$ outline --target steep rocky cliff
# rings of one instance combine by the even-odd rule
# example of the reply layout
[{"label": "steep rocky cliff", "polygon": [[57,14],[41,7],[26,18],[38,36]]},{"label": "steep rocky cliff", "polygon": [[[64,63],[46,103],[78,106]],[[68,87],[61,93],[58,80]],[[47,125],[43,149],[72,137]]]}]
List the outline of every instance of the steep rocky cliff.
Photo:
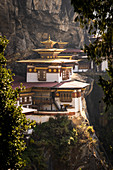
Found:
[{"label": "steep rocky cliff", "polygon": [[61,39],[63,41],[68,41],[69,43],[68,47],[79,47],[79,48],[83,46],[85,41],[87,41],[87,36],[85,30],[80,29],[80,28],[77,22],[75,25],[74,21],[75,15],[70,0],[36,0],[3,0],[5,1],[0,1],[0,34],[5,35],[6,35],[10,42],[7,48],[7,51],[8,59],[12,58],[16,58],[17,59],[21,57],[25,57],[34,54],[32,53],[31,52],[32,48],[36,48],[40,46],[40,41],[48,38],[49,33],[51,37],[51,38],[56,41]]}]

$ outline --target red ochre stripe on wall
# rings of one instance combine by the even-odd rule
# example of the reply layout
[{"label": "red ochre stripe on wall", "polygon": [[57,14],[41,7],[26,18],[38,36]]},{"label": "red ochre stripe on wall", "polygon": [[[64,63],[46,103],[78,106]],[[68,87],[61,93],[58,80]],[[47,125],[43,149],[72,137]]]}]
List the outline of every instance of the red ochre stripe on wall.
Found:
[{"label": "red ochre stripe on wall", "polygon": [[60,113],[56,112],[57,113],[53,112],[55,113],[47,112],[45,112],[41,113],[37,111],[37,113],[32,112],[28,113],[25,113],[25,115],[38,115],[36,116],[41,115],[45,116],[46,115],[51,116],[60,115],[61,116],[68,115],[72,116],[75,115],[75,112],[64,113]]}]

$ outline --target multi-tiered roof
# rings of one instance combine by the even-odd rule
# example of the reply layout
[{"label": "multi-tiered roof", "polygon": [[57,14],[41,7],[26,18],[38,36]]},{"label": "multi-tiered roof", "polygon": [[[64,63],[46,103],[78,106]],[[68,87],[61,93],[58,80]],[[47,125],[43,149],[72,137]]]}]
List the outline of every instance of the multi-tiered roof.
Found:
[{"label": "multi-tiered roof", "polygon": [[[70,54],[69,56],[65,55],[66,51],[68,53],[64,47],[67,43],[68,42],[61,42],[52,41],[49,35],[49,39],[46,41],[41,42],[45,47],[46,48],[34,49],[32,50],[40,54],[40,58],[35,59],[23,60],[17,62],[26,63],[27,65],[27,71],[26,82],[23,82],[23,85],[26,86],[26,89],[20,93],[20,97],[18,102],[21,104],[25,107],[36,108],[35,113],[30,113],[34,110],[29,110],[27,111],[24,109],[25,114],[33,114],[32,120],[33,119],[34,119],[38,122],[48,121],[46,120],[48,119],[45,115],[49,117],[49,116],[53,116],[57,114],[63,115],[74,116],[79,116],[84,110],[84,101],[83,103],[85,88],[90,85],[89,84],[81,82],[82,81],[75,81],[73,74],[73,69],[76,65],[76,61],[75,60],[71,60],[72,56]],[[14,82],[13,87],[14,88],[18,86],[20,82]],[[54,48],[54,45],[58,46],[58,48]],[[60,53],[64,51],[65,51],[63,55]],[[40,115],[44,115],[41,118]]]},{"label": "multi-tiered roof", "polygon": [[[56,42],[51,40],[49,35],[49,39],[46,41],[42,41],[41,43],[45,45],[45,48],[35,49],[32,50],[40,54],[40,58],[27,60],[22,60],[18,62],[25,63],[27,63],[27,82],[37,82],[41,81],[52,82],[60,82],[66,80],[70,80],[71,76],[73,72],[73,68],[76,63],[76,61],[75,60],[71,60],[71,57],[69,56],[65,56],[67,57],[61,56],[59,58],[58,54],[67,49],[61,49],[61,47],[65,47],[63,46],[67,44],[67,42]],[[54,48],[54,45],[57,44],[59,45],[59,48]],[[38,73],[38,78],[37,76]],[[68,58],[70,59],[67,59]]]}]

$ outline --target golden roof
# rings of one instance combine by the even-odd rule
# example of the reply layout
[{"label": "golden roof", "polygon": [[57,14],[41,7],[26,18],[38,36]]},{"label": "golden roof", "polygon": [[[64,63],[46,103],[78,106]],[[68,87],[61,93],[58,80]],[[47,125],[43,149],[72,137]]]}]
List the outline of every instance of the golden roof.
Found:
[{"label": "golden roof", "polygon": [[41,41],[42,44],[52,44],[53,45],[57,43],[58,42],[53,41],[50,39],[50,35],[49,34],[49,39],[45,41]]},{"label": "golden roof", "polygon": [[68,88],[71,89],[69,88],[76,89],[81,89],[86,87],[90,85],[89,83],[86,83],[78,81],[71,81],[69,82],[65,82],[61,84],[56,85],[55,87],[62,89],[64,88]]},{"label": "golden roof", "polygon": [[32,59],[28,60],[21,60],[16,62],[23,63],[75,63],[76,61],[76,60],[62,59]]},{"label": "golden roof", "polygon": [[61,52],[67,49],[59,49],[55,48],[47,49],[43,48],[45,49],[32,49],[33,51],[38,52]]}]

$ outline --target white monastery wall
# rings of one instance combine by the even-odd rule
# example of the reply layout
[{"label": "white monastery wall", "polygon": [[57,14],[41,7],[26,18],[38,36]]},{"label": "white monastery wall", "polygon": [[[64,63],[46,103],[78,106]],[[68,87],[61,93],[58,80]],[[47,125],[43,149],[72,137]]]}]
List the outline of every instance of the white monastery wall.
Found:
[{"label": "white monastery wall", "polygon": [[37,75],[37,73],[27,73],[27,82],[38,82]]},{"label": "white monastery wall", "polygon": [[63,81],[62,80],[62,72],[61,75],[59,78],[59,82]]},{"label": "white monastery wall", "polygon": [[105,73],[106,69],[108,69],[108,61],[106,60],[104,61],[102,61],[101,66],[101,71],[104,71]]},{"label": "white monastery wall", "polygon": [[78,72],[78,65],[75,65],[75,67],[73,71],[74,72]]},{"label": "white monastery wall", "polygon": [[[46,82],[56,82],[54,81],[61,82],[62,80],[62,74],[60,77],[60,73],[47,73],[46,76]],[[40,82],[42,81],[38,81],[38,79],[37,75],[38,77],[37,73],[27,73],[27,82]]]},{"label": "white monastery wall", "polygon": [[55,101],[59,107],[60,109],[61,101],[60,103],[60,98],[55,98]]},{"label": "white monastery wall", "polygon": [[80,96],[78,99],[78,103],[79,111],[82,112],[82,100]]},{"label": "white monastery wall", "polygon": [[46,76],[46,81],[49,82],[56,82],[54,81],[60,82],[61,81],[60,74],[61,73],[47,73]]},{"label": "white monastery wall", "polygon": [[79,106],[78,108],[79,105],[78,98],[73,98],[72,101],[72,105],[75,109],[75,112],[79,112]]},{"label": "white monastery wall", "polygon": [[53,117],[54,119],[54,116],[41,116],[37,115],[39,116],[35,115],[26,115],[26,118],[32,120],[34,120],[38,123],[43,123],[48,121],[50,117]]}]

